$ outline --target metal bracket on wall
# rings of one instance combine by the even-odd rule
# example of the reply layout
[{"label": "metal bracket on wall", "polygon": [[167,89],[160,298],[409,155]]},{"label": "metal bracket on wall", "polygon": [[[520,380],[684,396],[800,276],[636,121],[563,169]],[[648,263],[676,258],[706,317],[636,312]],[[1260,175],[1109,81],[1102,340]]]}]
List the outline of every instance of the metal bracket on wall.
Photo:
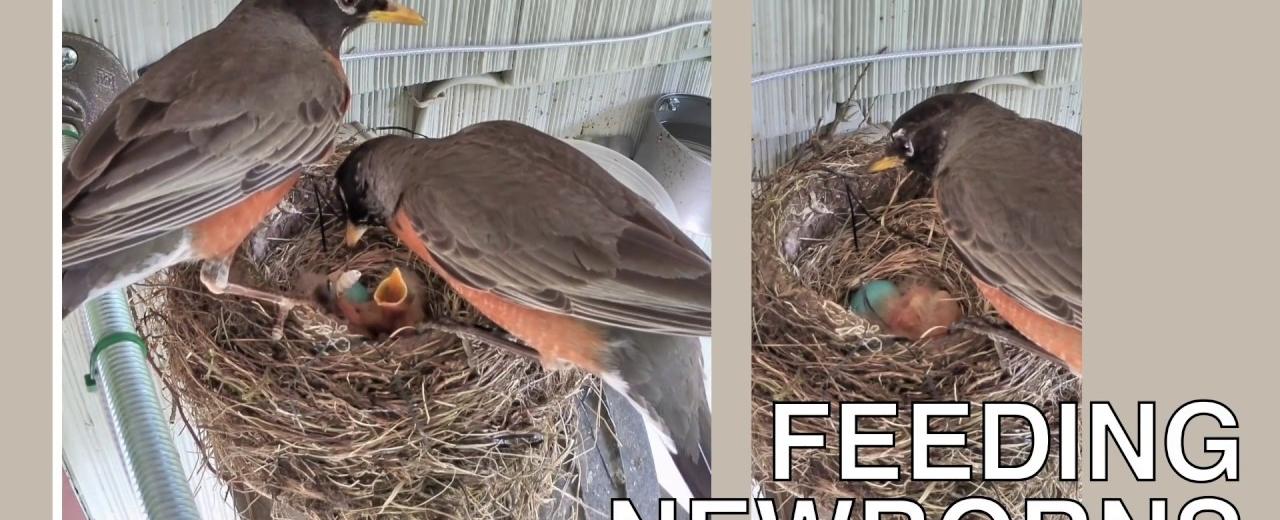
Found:
[{"label": "metal bracket on wall", "polygon": [[77,133],[83,133],[90,119],[103,111],[119,92],[132,82],[133,78],[110,51],[96,41],[75,33],[64,32],[62,36],[62,112],[63,122],[75,126]]},{"label": "metal bracket on wall", "polygon": [[512,86],[508,78],[511,71],[502,71],[451,78],[424,84],[421,88],[423,93],[420,97],[413,94],[414,87],[410,87],[406,90],[415,106],[420,109],[425,108],[434,101],[444,97],[444,92],[455,87],[470,85],[486,86],[493,88],[511,88]]},{"label": "metal bracket on wall", "polygon": [[953,88],[955,93],[974,93],[986,87],[1004,85],[1015,86],[1030,89],[1042,89],[1050,87],[1042,82],[1043,71],[1028,72],[978,79],[955,84]]},{"label": "metal bracket on wall", "polygon": [[453,88],[468,85],[474,85],[500,89],[512,88],[509,78],[510,71],[501,71],[446,79],[425,84],[421,86],[422,96],[415,96],[414,91],[417,87],[406,87],[406,93],[416,108],[415,123],[414,131],[420,135],[425,135],[427,130],[427,110],[434,101],[444,97],[446,91]]}]

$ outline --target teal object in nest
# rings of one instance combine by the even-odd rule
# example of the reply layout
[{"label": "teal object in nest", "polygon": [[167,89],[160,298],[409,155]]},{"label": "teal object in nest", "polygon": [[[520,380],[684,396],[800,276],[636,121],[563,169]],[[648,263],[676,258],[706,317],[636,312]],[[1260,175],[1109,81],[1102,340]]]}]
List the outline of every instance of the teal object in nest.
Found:
[{"label": "teal object in nest", "polygon": [[866,283],[861,287],[850,297],[849,306],[851,311],[866,319],[882,320],[889,315],[889,304],[902,295],[894,282],[885,280],[877,280]]},{"label": "teal object in nest", "polygon": [[346,290],[345,294],[345,298],[349,301],[356,303],[363,303],[371,301],[372,297],[368,288],[362,283],[358,282]]}]

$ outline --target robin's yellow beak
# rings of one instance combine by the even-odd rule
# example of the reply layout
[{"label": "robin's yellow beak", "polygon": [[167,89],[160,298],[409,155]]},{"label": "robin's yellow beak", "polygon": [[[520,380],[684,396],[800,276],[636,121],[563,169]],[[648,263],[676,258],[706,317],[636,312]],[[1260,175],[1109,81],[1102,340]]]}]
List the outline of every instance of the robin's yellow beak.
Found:
[{"label": "robin's yellow beak", "polygon": [[425,24],[424,18],[417,12],[396,2],[393,1],[388,3],[387,9],[382,10],[372,11],[368,16],[368,20],[375,23],[398,24],[405,25],[420,26]]},{"label": "robin's yellow beak", "polygon": [[871,173],[877,173],[903,166],[906,162],[902,157],[891,155],[882,158],[871,164],[867,170]]},{"label": "robin's yellow beak", "polygon": [[355,247],[367,230],[367,226],[363,226],[348,222],[346,227],[345,238],[345,245],[348,247]]}]

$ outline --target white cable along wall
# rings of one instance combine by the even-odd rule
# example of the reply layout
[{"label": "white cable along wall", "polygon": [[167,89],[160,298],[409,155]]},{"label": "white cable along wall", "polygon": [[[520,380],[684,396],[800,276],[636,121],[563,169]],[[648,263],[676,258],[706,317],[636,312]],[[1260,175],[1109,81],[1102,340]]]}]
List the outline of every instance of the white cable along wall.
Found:
[{"label": "white cable along wall", "polygon": [[[997,46],[1025,46],[1082,42],[1081,0],[815,0],[800,2],[781,0],[755,0],[753,77],[804,65],[886,52]],[[885,123],[937,91],[959,83],[986,78],[1028,73],[1039,86],[1033,89],[1000,85],[980,89],[980,93],[1026,116],[1044,119],[1079,130],[1082,110],[1081,49],[1038,52],[941,56],[893,60],[872,64],[854,97],[871,103],[871,114],[853,116],[850,128],[865,119],[873,123]],[[796,145],[805,141],[820,121],[832,121],[836,103],[846,100],[863,65],[854,65],[799,74],[754,84],[753,160],[758,173],[768,173],[789,159]]]}]

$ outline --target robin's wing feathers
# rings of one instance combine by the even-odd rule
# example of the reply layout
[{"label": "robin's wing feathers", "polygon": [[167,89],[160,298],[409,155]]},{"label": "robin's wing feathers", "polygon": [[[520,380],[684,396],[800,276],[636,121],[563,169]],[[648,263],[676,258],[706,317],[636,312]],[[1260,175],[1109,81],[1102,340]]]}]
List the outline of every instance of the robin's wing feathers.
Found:
[{"label": "robin's wing feathers", "polygon": [[[1002,290],[1027,307],[1057,321],[1078,328],[1082,327],[1081,142],[1079,134],[1040,121],[1022,120],[1023,126],[1013,133],[1003,126],[999,139],[975,137],[949,153],[941,165],[936,193],[947,231],[963,261],[977,278]],[[1027,154],[1026,150],[1045,150],[1044,154]]]},{"label": "robin's wing feathers", "polygon": [[692,242],[654,208],[568,144],[519,124],[499,122],[473,126],[456,136],[428,161],[408,160],[405,169],[417,164],[432,170],[416,176],[415,184],[407,190],[399,208],[409,214],[436,261],[451,275],[473,287],[498,294],[532,307],[569,315],[612,326],[657,333],[704,336],[710,335],[710,262]]},{"label": "robin's wing feathers", "polygon": [[[116,99],[83,138],[64,164],[63,267],[93,260],[201,220],[258,191],[278,184],[303,164],[320,159],[329,148],[341,118],[346,92],[343,80],[324,59],[318,46],[303,53],[262,53],[255,51],[271,35],[233,36],[215,40],[207,32],[174,51]],[[263,63],[268,56],[290,56],[279,63]],[[296,57],[318,55],[314,62]]]}]

